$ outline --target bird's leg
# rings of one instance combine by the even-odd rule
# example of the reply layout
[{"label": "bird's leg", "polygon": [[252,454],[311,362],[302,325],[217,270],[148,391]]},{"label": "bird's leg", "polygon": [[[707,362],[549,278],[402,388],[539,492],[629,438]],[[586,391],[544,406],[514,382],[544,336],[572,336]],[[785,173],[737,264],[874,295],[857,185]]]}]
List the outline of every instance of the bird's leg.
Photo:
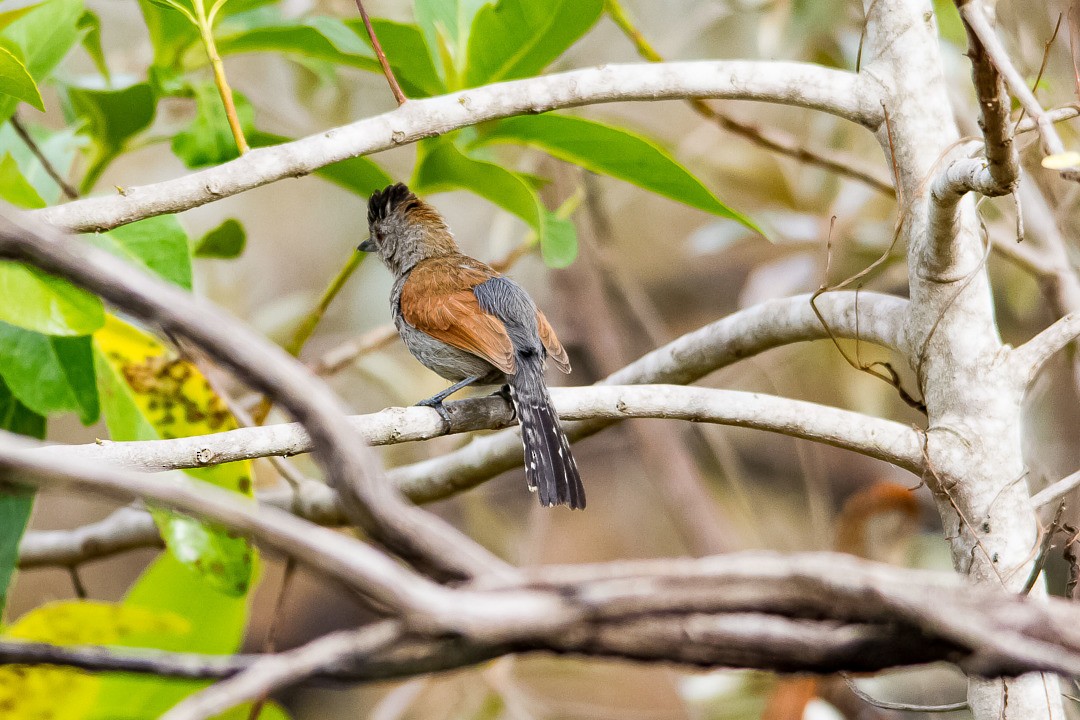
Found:
[{"label": "bird's leg", "polygon": [[451,420],[448,412],[443,403],[445,398],[463,388],[479,380],[481,376],[469,376],[427,399],[418,402],[416,405],[430,407],[436,410],[448,429],[451,427]]},{"label": "bird's leg", "polygon": [[510,384],[506,383],[490,395],[492,397],[500,397],[506,402],[511,411],[512,419],[517,419],[517,412],[513,400],[511,388]]}]

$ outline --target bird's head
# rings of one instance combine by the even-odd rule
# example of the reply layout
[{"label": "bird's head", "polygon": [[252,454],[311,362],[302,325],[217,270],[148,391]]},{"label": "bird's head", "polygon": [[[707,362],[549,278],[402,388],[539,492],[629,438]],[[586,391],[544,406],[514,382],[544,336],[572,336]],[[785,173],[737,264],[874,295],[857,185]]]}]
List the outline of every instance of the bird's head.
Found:
[{"label": "bird's head", "polygon": [[458,248],[444,219],[432,206],[421,200],[403,183],[397,183],[372,194],[368,203],[368,220],[370,237],[359,246],[360,251],[377,253],[391,271],[398,275],[405,273],[420,261],[432,257],[437,257],[457,252]]}]

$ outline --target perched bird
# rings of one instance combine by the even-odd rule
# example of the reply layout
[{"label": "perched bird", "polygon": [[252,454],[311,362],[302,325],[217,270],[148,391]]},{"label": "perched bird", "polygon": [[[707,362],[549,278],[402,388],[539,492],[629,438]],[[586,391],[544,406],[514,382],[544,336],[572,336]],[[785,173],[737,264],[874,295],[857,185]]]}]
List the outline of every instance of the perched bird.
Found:
[{"label": "perched bird", "polygon": [[576,464],[554,409],[542,374],[548,358],[564,373],[571,372],[567,355],[543,313],[539,311],[525,290],[487,265],[461,253],[444,219],[433,207],[421,200],[400,182],[372,195],[367,206],[370,237],[359,246],[359,251],[376,252],[395,277],[390,299],[395,325],[406,346],[422,364],[455,384],[420,404],[434,407],[446,421],[450,420],[441,402],[449,395],[470,384],[506,384],[522,430],[527,483],[545,507],[564,503],[574,509],[585,507],[585,495]]}]

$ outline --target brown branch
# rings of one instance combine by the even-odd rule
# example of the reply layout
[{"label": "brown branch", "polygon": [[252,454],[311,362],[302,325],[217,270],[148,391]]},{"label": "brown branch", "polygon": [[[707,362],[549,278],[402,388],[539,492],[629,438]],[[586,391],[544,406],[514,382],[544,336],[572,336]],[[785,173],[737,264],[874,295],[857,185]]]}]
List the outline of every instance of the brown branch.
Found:
[{"label": "brown branch", "polygon": [[389,85],[399,106],[404,105],[407,99],[400,87],[373,28],[372,24],[361,0],[356,0],[356,5],[361,16],[373,48]]},{"label": "brown branch", "polygon": [[[985,150],[989,173],[996,186],[994,194],[1004,195],[1013,191],[1019,178],[1020,168],[1010,120],[1010,105],[1002,75],[988,56],[985,46],[967,18],[967,12],[964,23],[969,43],[968,56],[972,64],[972,75],[980,112],[979,123],[984,138]],[[961,7],[972,0],[965,0],[960,3]]]},{"label": "brown branch", "polygon": [[78,191],[68,182],[62,176],[33,139],[19,118],[17,114],[13,114],[10,119],[13,129],[39,161],[46,172],[57,184],[65,196],[70,199],[77,199],[79,195]]}]

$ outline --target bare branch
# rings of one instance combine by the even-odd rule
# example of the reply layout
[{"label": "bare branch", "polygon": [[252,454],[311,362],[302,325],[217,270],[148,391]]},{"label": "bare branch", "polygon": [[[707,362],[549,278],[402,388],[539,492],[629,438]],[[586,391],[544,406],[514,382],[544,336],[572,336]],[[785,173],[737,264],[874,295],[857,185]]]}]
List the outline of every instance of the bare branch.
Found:
[{"label": "bare branch", "polygon": [[[1062,155],[1065,151],[1065,147],[1050,118],[1041,106],[1022,75],[1013,64],[1007,52],[987,18],[980,0],[961,0],[958,5],[970,37],[975,37],[981,44],[985,57],[997,70],[1004,79],[1010,91],[1034,122],[1041,138],[1043,150],[1046,155]],[[1062,173],[1066,178],[1075,179],[1076,168],[1071,168]]]},{"label": "bare branch", "polygon": [[1074,311],[1065,315],[1024,344],[1014,350],[1011,358],[1021,382],[1026,385],[1032,381],[1044,365],[1059,351],[1066,347],[1080,335],[1080,311]]},{"label": "bare branch", "polygon": [[270,395],[307,428],[329,481],[336,488],[350,518],[371,535],[410,560],[444,575],[463,577],[484,570],[510,571],[507,565],[439,519],[406,503],[387,483],[379,481],[380,469],[376,458],[347,425],[340,401],[325,384],[282,350],[227,313],[200,305],[188,294],[99,249],[74,243],[70,239],[21,215],[17,221],[0,217],[0,256],[21,260],[73,281],[137,317],[198,346],[217,361],[233,369],[247,384]]},{"label": "bare branch", "polygon": [[[722,367],[772,348],[803,341],[826,339],[828,335],[810,307],[809,294],[766,302],[730,315],[651,352],[604,380],[601,385],[653,383],[687,384]],[[419,503],[440,499],[472,487],[489,478],[519,465],[521,461],[520,442],[514,430],[509,430],[474,439],[469,445],[439,458],[396,469],[388,474],[408,496]],[[818,298],[817,305],[835,335],[890,347],[903,347],[905,340],[901,330],[906,315],[907,301],[895,297],[872,293],[859,293],[856,313],[856,292],[836,292]],[[568,424],[565,428],[569,437],[576,440],[598,432],[608,423],[597,421]]]},{"label": "bare branch", "polygon": [[235,160],[181,178],[145,186],[125,188],[122,195],[86,199],[36,211],[32,214],[60,229],[76,232],[102,231],[155,215],[180,212],[281,179],[302,176],[335,162],[380,151],[496,118],[606,102],[710,97],[764,101],[824,110],[874,129],[883,117],[874,86],[856,74],[804,63],[737,61],[703,61],[660,64],[611,65],[496,84],[433,98],[411,100],[394,111],[273,147],[256,149]]},{"label": "bare branch", "polygon": [[280,688],[295,684],[345,660],[356,661],[383,649],[400,638],[401,630],[399,623],[390,620],[360,629],[328,634],[294,650],[262,657],[245,670],[229,679],[189,696],[161,716],[161,720],[206,720],[250,700],[266,696]]},{"label": "bare branch", "polygon": [[[971,13],[964,13],[969,46],[968,55],[972,64],[972,74],[980,112],[979,125],[983,133],[987,169],[993,184],[992,192],[979,191],[989,195],[1003,195],[1012,192],[1019,178],[1020,171],[1018,155],[1013,139],[1009,114],[1010,110],[1009,99],[1005,92],[1005,84],[1001,74],[991,61],[978,34],[966,19]],[[971,0],[966,0],[966,4],[976,4]],[[961,9],[965,4],[965,0],[961,0]]]}]

